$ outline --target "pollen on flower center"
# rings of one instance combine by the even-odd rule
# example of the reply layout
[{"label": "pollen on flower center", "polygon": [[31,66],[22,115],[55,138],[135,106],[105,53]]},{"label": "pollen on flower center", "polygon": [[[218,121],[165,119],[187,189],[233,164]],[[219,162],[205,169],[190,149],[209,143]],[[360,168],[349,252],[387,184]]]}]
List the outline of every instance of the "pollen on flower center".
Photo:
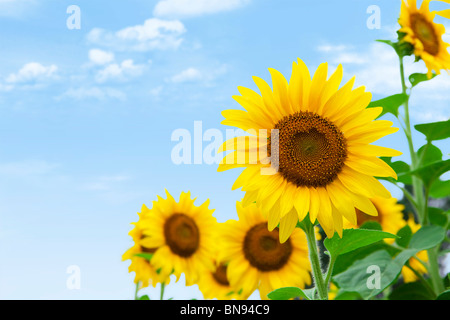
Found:
[{"label": "pollen on flower center", "polygon": [[277,228],[270,232],[267,227],[267,223],[261,223],[251,228],[246,234],[243,245],[243,250],[245,257],[251,265],[261,271],[272,271],[281,269],[288,261],[293,249],[289,239],[286,243],[279,243],[279,232]]},{"label": "pollen on flower center", "polygon": [[271,154],[271,156],[278,156],[279,168],[280,174],[288,181],[298,186],[313,187],[323,187],[332,182],[340,172],[347,157],[347,151],[346,140],[343,134],[335,125],[325,118],[311,112],[298,112],[281,119],[274,128],[279,130],[278,145],[278,154]]},{"label": "pollen on flower center", "polygon": [[164,225],[164,234],[167,244],[170,248],[173,253],[185,258],[189,257],[196,252],[199,246],[200,241],[200,237],[199,230],[194,220],[184,214],[179,213],[175,213],[167,219]]},{"label": "pollen on flower center", "polygon": [[434,28],[432,24],[425,19],[421,14],[416,13],[411,15],[410,19],[412,28],[414,31],[417,37],[422,43],[426,52],[432,55],[437,55],[439,52],[439,40]]}]

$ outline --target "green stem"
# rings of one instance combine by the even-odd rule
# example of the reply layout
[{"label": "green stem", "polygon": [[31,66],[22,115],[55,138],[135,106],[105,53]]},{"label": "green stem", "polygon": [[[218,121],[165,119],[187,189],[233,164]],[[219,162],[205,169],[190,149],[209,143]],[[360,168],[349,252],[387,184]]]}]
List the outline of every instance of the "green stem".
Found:
[{"label": "green stem", "polygon": [[[415,170],[419,165],[419,160],[417,155],[414,150],[411,127],[409,113],[409,98],[410,96],[407,92],[407,88],[405,80],[403,58],[399,55],[400,65],[400,71],[402,86],[402,92],[408,96],[404,105],[405,111],[405,133],[408,143],[411,159],[411,170]],[[425,190],[425,196],[424,191],[423,184],[419,178],[415,176],[412,176],[412,181],[419,222],[422,225],[428,224],[428,190]],[[439,273],[439,269],[438,258],[436,248],[427,249],[429,261],[429,271],[434,290],[437,295],[445,289]]]},{"label": "green stem", "polygon": [[427,290],[431,295],[435,295],[434,289],[433,289],[425,278],[418,272],[413,268],[411,267],[409,263],[406,263],[406,267],[408,267],[422,283],[423,283]]},{"label": "green stem", "polygon": [[308,245],[310,261],[312,268],[313,276],[315,284],[320,300],[328,300],[328,290],[323,277],[322,270],[319,258],[319,252],[318,254],[317,244],[314,227],[309,220],[308,216],[305,220],[305,231]]},{"label": "green stem", "polygon": [[136,284],[134,299],[134,300],[138,300],[138,296],[139,286],[140,282],[138,281]]},{"label": "green stem", "polygon": [[160,296],[160,300],[163,300],[163,298],[165,287],[165,283],[161,283],[161,289]]},{"label": "green stem", "polygon": [[325,284],[326,288],[330,287],[329,286],[329,285],[333,271],[334,266],[336,259],[336,257],[330,257],[330,261],[328,266],[328,270],[326,275]]}]

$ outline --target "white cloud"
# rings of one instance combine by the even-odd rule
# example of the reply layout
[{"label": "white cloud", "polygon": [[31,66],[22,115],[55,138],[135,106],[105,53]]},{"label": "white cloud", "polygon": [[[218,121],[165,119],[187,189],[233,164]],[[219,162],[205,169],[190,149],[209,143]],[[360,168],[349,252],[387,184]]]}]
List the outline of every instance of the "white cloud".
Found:
[{"label": "white cloud", "polygon": [[250,0],[161,0],[156,5],[153,12],[155,16],[160,17],[178,18],[183,17],[190,17],[232,10],[241,7],[250,3]]},{"label": "white cloud", "polygon": [[17,73],[10,74],[5,81],[10,84],[37,82],[43,81],[55,77],[55,73],[56,73],[58,69],[56,65],[45,66],[39,63],[35,62],[25,64]]},{"label": "white cloud", "polygon": [[91,49],[89,52],[89,60],[93,63],[97,65],[103,65],[111,62],[114,61],[114,53],[110,52],[108,52],[98,49]]},{"label": "white cloud", "polygon": [[66,98],[79,100],[92,99],[103,101],[109,99],[126,100],[126,95],[121,91],[113,88],[89,87],[82,87],[78,88],[71,88],[64,93],[60,96],[55,98],[59,100]]},{"label": "white cloud", "polygon": [[144,67],[143,65],[135,65],[133,59],[128,59],[119,64],[115,63],[107,66],[103,69],[98,72],[96,76],[96,82],[103,83],[110,80],[116,80],[125,81],[131,77],[135,77],[141,75]]},{"label": "white cloud", "polygon": [[187,31],[183,24],[177,20],[164,20],[152,18],[145,21],[144,24],[125,28],[116,32],[112,32],[97,28],[91,30],[87,36],[89,42],[108,47],[121,51],[145,51],[156,50],[177,49],[181,44],[183,40],[180,36]]},{"label": "white cloud", "polygon": [[175,75],[171,78],[171,81],[175,83],[189,82],[201,80],[203,77],[202,73],[197,69],[195,68],[189,68]]}]

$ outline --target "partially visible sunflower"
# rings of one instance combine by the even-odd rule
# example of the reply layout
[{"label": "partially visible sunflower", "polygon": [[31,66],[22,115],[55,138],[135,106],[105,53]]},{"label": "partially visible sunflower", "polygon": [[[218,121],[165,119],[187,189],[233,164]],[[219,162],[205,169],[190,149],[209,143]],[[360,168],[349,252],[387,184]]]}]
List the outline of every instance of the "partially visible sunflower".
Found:
[{"label": "partially visible sunflower", "polygon": [[278,288],[292,286],[303,288],[307,285],[311,284],[310,267],[306,237],[303,231],[296,227],[291,236],[285,243],[279,243],[279,231],[277,227],[270,232],[267,227],[267,220],[255,204],[251,204],[244,208],[239,201],[236,206],[239,220],[230,220],[222,224],[220,233],[221,249],[219,257],[219,261],[228,261],[227,274],[231,287],[240,292],[243,299],[247,299],[255,290],[259,289],[261,299],[268,299],[267,294]]},{"label": "partially visible sunflower", "polygon": [[148,247],[158,249],[153,255],[151,262],[162,275],[167,276],[173,273],[178,278],[184,273],[186,280],[186,285],[193,285],[203,273],[206,270],[214,271],[214,265],[210,259],[213,242],[217,227],[217,223],[216,218],[211,214],[215,211],[208,208],[209,204],[209,199],[198,207],[194,205],[195,199],[191,199],[190,192],[181,194],[178,203],[166,189],[167,199],[164,199],[158,196],[158,201],[153,201],[153,207],[149,214],[148,219],[144,220],[142,225],[143,231],[146,237],[142,239],[141,244]]},{"label": "partially visible sunflower", "polygon": [[227,263],[221,263],[215,262],[215,271],[206,270],[201,276],[197,283],[198,286],[203,295],[204,299],[214,299],[223,300],[240,299],[241,297],[239,293],[233,288],[230,285],[227,274]]},{"label": "partially visible sunflower", "polygon": [[[445,10],[438,11],[435,13],[445,18],[450,19],[450,9],[443,9]],[[450,4],[450,0],[435,0],[433,1],[444,2]]]},{"label": "partially visible sunflower", "polygon": [[134,227],[129,233],[133,240],[134,245],[125,252],[122,257],[122,261],[131,260],[131,263],[128,269],[130,273],[134,271],[135,275],[134,282],[142,288],[148,287],[150,283],[154,288],[158,282],[167,284],[171,281],[169,277],[161,274],[155,268],[148,259],[142,256],[137,256],[140,254],[146,255],[147,254],[154,254],[158,248],[154,247],[147,247],[142,244],[145,235],[143,234],[142,223],[147,218],[150,211],[144,204],[142,207],[141,213],[138,213],[139,217],[138,222],[132,223]]},{"label": "partially visible sunflower", "polygon": [[[419,252],[415,255],[420,261],[413,257],[408,260],[409,264],[414,270],[420,274],[425,274],[428,272],[426,267],[424,266],[422,262],[428,262],[428,254],[426,250],[424,250]],[[404,265],[401,272],[405,283],[417,281],[418,277],[414,273],[412,270],[405,266]],[[413,216],[410,216],[406,224],[411,228],[412,234],[418,231],[421,227],[421,225],[416,223]]]},{"label": "partially visible sunflower", "polygon": [[413,45],[414,49],[414,53],[416,57],[420,57],[425,63],[428,69],[429,78],[434,70],[439,75],[441,70],[450,70],[450,55],[448,51],[449,44],[445,43],[441,38],[445,33],[445,29],[443,25],[433,22],[436,12],[431,12],[429,8],[429,4],[431,0],[424,0],[418,10],[416,0],[402,0],[401,11],[399,21],[401,27],[399,31],[405,34],[402,40]]},{"label": "partially visible sunflower", "polygon": [[[345,229],[350,228],[357,228],[364,224],[365,222],[369,221],[373,221],[378,222],[381,226],[383,231],[395,234],[402,228],[407,224],[403,217],[403,211],[405,207],[404,205],[398,203],[396,198],[391,198],[387,199],[376,197],[371,199],[370,199],[378,212],[377,216],[368,215],[360,210],[356,208],[357,223],[355,224],[350,223],[348,220],[345,220],[344,227]],[[388,242],[394,239],[386,239]]]},{"label": "partially visible sunflower", "polygon": [[[225,119],[221,124],[239,127],[252,136],[234,138],[226,141],[219,151],[234,151],[226,155],[219,166],[218,171],[241,167],[246,167],[233,185],[233,189],[241,188],[245,193],[243,206],[255,202],[267,218],[269,230],[273,230],[279,225],[280,242],[286,241],[295,228],[298,220],[302,221],[308,213],[312,223],[318,220],[328,237],[332,237],[336,230],[342,237],[343,217],[356,223],[355,207],[371,215],[377,215],[377,211],[369,198],[377,197],[390,198],[390,193],[375,177],[397,177],[395,171],[378,157],[398,156],[402,152],[370,144],[381,138],[398,131],[389,120],[375,120],[382,111],[381,107],[367,108],[372,96],[364,87],[353,89],[355,77],[339,89],[343,74],[342,65],[338,66],[336,72],[327,79],[328,64],[324,63],[319,66],[312,79],[308,69],[301,59],[293,63],[292,75],[289,83],[279,71],[270,68],[273,84],[273,89],[261,78],[253,77],[262,95],[250,89],[239,87],[241,95],[232,97],[247,110],[226,110],[222,112]],[[278,136],[273,139],[271,132],[277,132]]]}]

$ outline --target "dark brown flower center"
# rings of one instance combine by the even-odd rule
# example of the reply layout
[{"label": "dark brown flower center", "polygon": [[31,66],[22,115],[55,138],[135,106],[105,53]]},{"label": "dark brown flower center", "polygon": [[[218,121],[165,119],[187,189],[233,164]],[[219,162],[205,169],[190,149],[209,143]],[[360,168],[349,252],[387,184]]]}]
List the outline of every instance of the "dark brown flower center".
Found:
[{"label": "dark brown flower center", "polygon": [[439,52],[439,39],[434,28],[433,24],[426,20],[424,16],[418,13],[413,13],[410,18],[411,24],[412,29],[413,29],[416,36],[422,43],[425,51],[431,55],[436,56]]},{"label": "dark brown flower center", "polygon": [[251,265],[261,271],[272,271],[281,269],[289,260],[289,258],[292,252],[292,245],[289,238],[285,243],[279,243],[279,232],[277,228],[272,231],[268,231],[267,223],[261,223],[251,228],[247,233],[244,240],[243,249],[245,257]]},{"label": "dark brown flower center", "polygon": [[175,213],[167,219],[164,225],[164,234],[167,245],[168,245],[173,253],[185,258],[188,258],[196,252],[199,246],[200,238],[199,230],[194,220],[186,215],[185,214]]},{"label": "dark brown flower center", "polygon": [[279,130],[278,145],[271,149],[278,149],[278,154],[271,154],[271,157],[278,155],[279,171],[286,180],[298,186],[315,187],[323,187],[332,182],[340,172],[347,156],[347,150],[345,137],[339,129],[327,119],[310,112],[299,112],[281,119],[274,128]]},{"label": "dark brown flower center", "polygon": [[215,272],[213,274],[213,278],[221,285],[225,286],[229,286],[230,285],[227,277],[227,265],[223,264],[222,264],[217,267]]}]

